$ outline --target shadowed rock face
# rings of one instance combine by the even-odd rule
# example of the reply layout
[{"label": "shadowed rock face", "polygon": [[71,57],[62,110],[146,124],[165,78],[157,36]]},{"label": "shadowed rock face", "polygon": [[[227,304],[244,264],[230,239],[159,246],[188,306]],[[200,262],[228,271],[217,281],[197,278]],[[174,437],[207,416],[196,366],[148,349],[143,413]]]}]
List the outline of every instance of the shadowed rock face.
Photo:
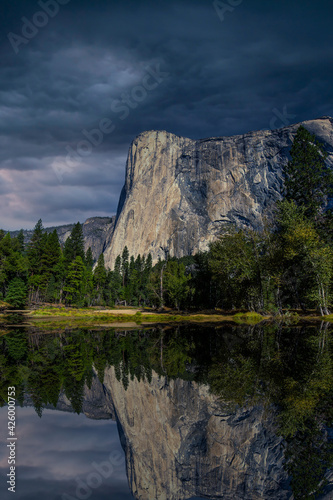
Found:
[{"label": "shadowed rock face", "polygon": [[[110,244],[105,251],[105,263],[112,268],[116,257],[127,246],[131,255],[152,253],[153,262],[168,255],[179,257],[207,249],[209,242],[215,239],[225,224],[235,223],[239,226],[259,227],[265,215],[269,216],[275,202],[280,199],[283,182],[282,170],[289,158],[289,151],[299,123],[282,129],[252,132],[244,135],[196,140],[180,137],[164,131],[150,131],[142,133],[133,141],[128,154],[125,184],[121,193],[115,227]],[[330,154],[328,161],[333,164],[333,120],[327,116],[316,120],[301,123],[322,141]]]},{"label": "shadowed rock face", "polygon": [[110,243],[115,221],[115,216],[111,217],[94,217],[87,219],[84,223],[82,228],[83,230],[85,250],[86,252],[90,246],[91,248],[93,257],[96,261],[102,252],[108,247]]}]

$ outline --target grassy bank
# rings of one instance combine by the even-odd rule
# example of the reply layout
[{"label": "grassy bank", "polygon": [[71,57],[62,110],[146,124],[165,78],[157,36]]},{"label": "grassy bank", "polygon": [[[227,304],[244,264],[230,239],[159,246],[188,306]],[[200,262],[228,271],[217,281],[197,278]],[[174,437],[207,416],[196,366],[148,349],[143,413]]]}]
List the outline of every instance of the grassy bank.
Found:
[{"label": "grassy bank", "polygon": [[77,324],[95,325],[108,324],[124,324],[143,325],[163,323],[181,323],[185,322],[200,323],[209,323],[228,322],[252,324],[256,324],[268,318],[256,313],[249,312],[247,313],[227,314],[207,312],[190,314],[186,313],[170,311],[157,312],[135,308],[131,308],[107,309],[103,310],[94,308],[62,308],[44,307],[36,310],[28,310],[24,313],[25,321],[47,326],[55,323],[58,325],[62,322],[68,325]]},{"label": "grassy bank", "polygon": [[[322,317],[313,311],[300,315],[296,312],[287,311],[283,314],[279,315],[262,315],[255,312],[237,312],[233,313],[220,311],[207,311],[195,313],[191,313],[168,311],[159,312],[155,311],[130,307],[125,308],[123,307],[111,309],[85,308],[47,307],[42,307],[35,310],[26,310],[23,314],[25,324],[35,325],[46,328],[57,327],[102,326],[119,326],[134,327],[142,325],[193,323],[197,324],[228,323],[254,325],[264,322],[276,322],[288,325],[295,325],[301,322],[313,322],[324,321],[333,322],[333,314],[328,316]],[[0,313],[0,321],[6,324],[6,315]]]}]

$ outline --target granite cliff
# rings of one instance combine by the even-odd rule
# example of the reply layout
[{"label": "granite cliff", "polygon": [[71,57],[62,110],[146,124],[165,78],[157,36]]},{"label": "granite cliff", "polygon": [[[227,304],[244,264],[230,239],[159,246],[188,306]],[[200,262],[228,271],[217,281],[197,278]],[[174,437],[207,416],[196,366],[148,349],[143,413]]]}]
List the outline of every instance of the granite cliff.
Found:
[{"label": "granite cliff", "polygon": [[[281,198],[283,182],[282,170],[289,158],[290,147],[299,124],[295,124],[281,129],[257,131],[231,137],[219,137],[200,140],[193,140],[162,131],[143,132],[133,141],[128,154],[125,183],[120,197],[115,225],[110,242],[105,251],[105,263],[112,268],[116,257],[127,246],[131,255],[151,253],[154,262],[169,255],[179,257],[207,249],[208,243],[216,238],[225,224],[234,223],[240,226],[260,227],[264,216],[269,216],[276,201]],[[301,123],[323,142],[329,153],[328,162],[333,165],[333,118],[325,117]]]},{"label": "granite cliff", "polygon": [[[324,144],[329,154],[327,162],[333,166],[333,118],[323,117],[275,130],[265,130],[229,137],[217,137],[199,140],[193,140],[162,131],[149,131],[141,133],[131,144],[127,158],[125,183],[120,196],[116,217],[94,217],[87,219],[83,225],[85,249],[91,247],[95,261],[103,251],[106,265],[112,269],[116,258],[126,245],[133,256],[152,254],[153,262],[171,256],[180,257],[208,249],[209,242],[217,238],[223,227],[229,224],[257,228],[261,226],[265,216],[269,218],[276,201],[280,199],[283,185],[283,169],[289,158],[290,147],[298,127],[301,123]],[[75,224],[46,228],[48,232],[57,229],[61,245],[65,242]],[[25,243],[30,240],[33,231],[25,230]],[[14,237],[19,231],[11,231]]]}]

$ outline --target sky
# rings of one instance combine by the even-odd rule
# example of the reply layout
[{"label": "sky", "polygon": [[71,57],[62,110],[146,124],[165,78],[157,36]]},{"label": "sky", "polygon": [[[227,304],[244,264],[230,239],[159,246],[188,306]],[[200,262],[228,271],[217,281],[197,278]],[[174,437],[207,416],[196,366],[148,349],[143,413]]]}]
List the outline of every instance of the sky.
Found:
[{"label": "sky", "polygon": [[164,130],[194,139],[246,133],[251,130],[274,129],[304,120],[333,115],[333,31],[331,27],[333,5],[332,1],[284,0],[177,0],[132,1],[94,0],[2,0],[0,22],[0,226],[4,230],[29,229],[42,217],[44,227],[76,222],[95,216],[109,216],[115,213],[124,179],[128,148],[135,137],[145,130]]},{"label": "sky", "polygon": [[[91,420],[82,414],[69,413],[52,410],[44,410],[40,419],[32,407],[24,408],[16,407],[17,439],[15,450],[16,458],[16,490],[14,495],[6,487],[6,476],[9,472],[8,454],[3,445],[0,454],[0,466],[1,500],[8,500],[14,497],[18,500],[75,500],[82,499],[109,500],[113,498],[119,500],[133,500],[128,484],[125,467],[125,457],[119,440],[116,422],[109,420]],[[0,409],[0,417],[1,429],[7,429],[7,406]],[[3,432],[1,442],[5,444],[6,440]]]}]

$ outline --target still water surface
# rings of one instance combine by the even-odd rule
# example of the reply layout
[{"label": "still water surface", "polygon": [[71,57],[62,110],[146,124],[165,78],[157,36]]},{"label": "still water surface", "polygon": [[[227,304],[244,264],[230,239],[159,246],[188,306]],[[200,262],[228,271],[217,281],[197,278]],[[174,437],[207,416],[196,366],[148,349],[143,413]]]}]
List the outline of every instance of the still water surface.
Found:
[{"label": "still water surface", "polygon": [[[17,328],[1,337],[0,350],[1,397],[4,405],[8,386],[15,386],[17,401],[16,417],[17,455],[16,498],[21,500],[112,499],[180,500],[209,498],[248,499],[333,498],[332,457],[333,342],[330,326],[323,325],[243,327],[229,325],[209,327],[180,326],[132,330],[111,329],[102,331],[87,329],[47,332]],[[6,448],[7,406],[0,407],[1,444],[1,499],[14,498],[5,485],[8,469]]]}]

